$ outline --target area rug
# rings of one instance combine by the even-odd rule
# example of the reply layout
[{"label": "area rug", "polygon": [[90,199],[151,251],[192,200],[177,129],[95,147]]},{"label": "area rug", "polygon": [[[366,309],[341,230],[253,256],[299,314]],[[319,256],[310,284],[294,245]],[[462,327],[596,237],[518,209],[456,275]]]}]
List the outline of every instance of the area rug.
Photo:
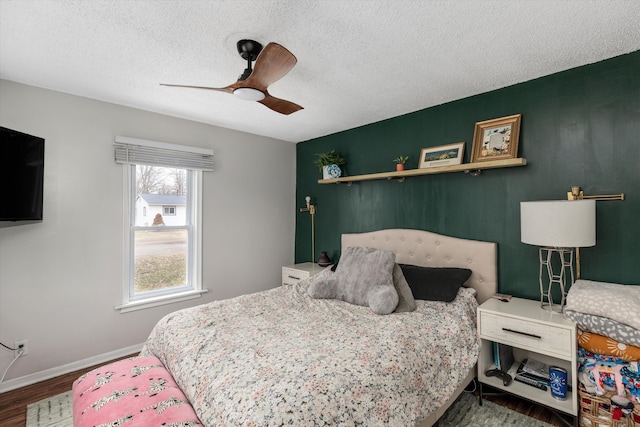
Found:
[{"label": "area rug", "polygon": [[[437,423],[434,427],[502,427],[506,426],[529,427],[553,427],[549,424],[539,421],[488,401],[483,400],[483,406],[479,406],[477,396],[464,392],[460,397]],[[28,405],[26,427],[73,427],[71,391]]]},{"label": "area rug", "polygon": [[26,427],[73,427],[72,391],[70,391],[27,405]]},{"label": "area rug", "polygon": [[553,427],[549,424],[535,419],[483,399],[483,406],[479,405],[478,396],[468,393],[463,393],[460,397],[447,411],[435,425],[434,427],[500,427],[506,426],[523,427]]}]

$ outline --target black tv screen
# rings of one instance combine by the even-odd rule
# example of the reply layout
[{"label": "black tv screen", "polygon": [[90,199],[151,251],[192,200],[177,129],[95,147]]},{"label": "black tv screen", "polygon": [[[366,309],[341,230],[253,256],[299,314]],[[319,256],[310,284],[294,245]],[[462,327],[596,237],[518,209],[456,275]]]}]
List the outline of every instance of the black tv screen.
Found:
[{"label": "black tv screen", "polygon": [[0,227],[21,224],[17,221],[41,221],[43,216],[43,189],[44,167],[44,139],[6,128],[0,126],[0,181],[4,187],[0,199]]}]

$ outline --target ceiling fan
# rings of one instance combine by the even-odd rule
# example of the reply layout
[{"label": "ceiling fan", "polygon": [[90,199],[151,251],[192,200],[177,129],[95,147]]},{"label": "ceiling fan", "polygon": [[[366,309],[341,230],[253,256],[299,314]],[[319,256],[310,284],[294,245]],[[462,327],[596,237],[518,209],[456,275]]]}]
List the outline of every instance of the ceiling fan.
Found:
[{"label": "ceiling fan", "polygon": [[[288,115],[302,109],[302,107],[292,102],[272,96],[268,92],[267,87],[286,75],[297,63],[296,57],[284,47],[271,41],[264,47],[259,43],[252,40],[244,39],[237,42],[237,48],[241,57],[247,61],[247,67],[235,83],[221,88],[160,83],[165,86],[202,89],[226,92],[245,100],[256,101],[281,114]],[[252,61],[255,61],[255,66],[252,70]]]}]

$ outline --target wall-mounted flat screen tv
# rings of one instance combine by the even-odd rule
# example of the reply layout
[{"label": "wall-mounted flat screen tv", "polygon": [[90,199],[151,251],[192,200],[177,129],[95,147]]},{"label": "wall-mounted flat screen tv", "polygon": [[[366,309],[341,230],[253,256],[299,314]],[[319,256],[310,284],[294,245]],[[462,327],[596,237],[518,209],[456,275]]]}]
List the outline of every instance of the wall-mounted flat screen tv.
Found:
[{"label": "wall-mounted flat screen tv", "polygon": [[43,190],[44,168],[44,139],[0,126],[0,178],[3,188],[0,194],[0,227],[5,227],[39,221],[43,220]]}]

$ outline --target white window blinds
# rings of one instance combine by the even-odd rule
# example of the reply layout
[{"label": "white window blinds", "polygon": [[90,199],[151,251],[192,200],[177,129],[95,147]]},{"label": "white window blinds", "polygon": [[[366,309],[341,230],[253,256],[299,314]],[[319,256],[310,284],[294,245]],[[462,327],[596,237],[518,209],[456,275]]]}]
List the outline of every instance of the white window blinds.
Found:
[{"label": "white window blinds", "polygon": [[214,150],[146,140],[121,136],[117,136],[114,143],[115,151],[115,159],[116,163],[127,164],[140,164],[196,170],[213,171],[214,167],[213,151]]}]

